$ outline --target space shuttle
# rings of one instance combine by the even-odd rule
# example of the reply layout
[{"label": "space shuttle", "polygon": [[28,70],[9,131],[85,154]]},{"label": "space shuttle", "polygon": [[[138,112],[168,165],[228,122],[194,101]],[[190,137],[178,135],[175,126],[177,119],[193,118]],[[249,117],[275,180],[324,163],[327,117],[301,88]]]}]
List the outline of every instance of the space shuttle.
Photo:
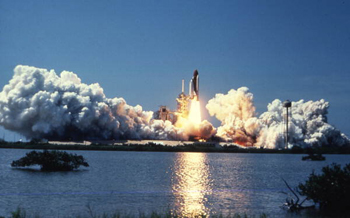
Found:
[{"label": "space shuttle", "polygon": [[193,76],[189,84],[189,93],[190,99],[193,99],[198,101],[199,99],[199,75],[198,70],[195,70],[193,74]]}]

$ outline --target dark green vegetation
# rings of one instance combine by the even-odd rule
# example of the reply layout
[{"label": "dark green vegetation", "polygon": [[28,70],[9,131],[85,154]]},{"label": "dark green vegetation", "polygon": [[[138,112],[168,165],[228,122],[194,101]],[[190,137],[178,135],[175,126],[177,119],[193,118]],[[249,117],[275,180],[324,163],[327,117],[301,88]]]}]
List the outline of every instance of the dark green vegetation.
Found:
[{"label": "dark green vegetation", "polygon": [[[303,203],[307,200],[312,200],[317,205],[319,205],[319,215],[326,217],[348,217],[347,215],[350,205],[350,164],[348,164],[342,169],[340,165],[333,163],[334,164],[322,168],[322,173],[318,175],[312,172],[305,184],[300,183],[298,187],[294,190],[290,187],[288,183],[283,179],[286,185],[295,198],[289,197],[286,199],[286,203],[282,205],[292,212],[298,212],[303,209],[315,208],[315,205],[307,206],[303,206]],[[301,201],[297,193],[306,197]]]},{"label": "dark green vegetation", "polygon": [[[175,214],[169,211],[169,212],[160,213],[156,212],[152,212],[148,214],[146,214],[141,212],[140,211],[138,216],[116,212],[112,214],[108,214],[104,213],[101,215],[99,215],[95,213],[88,208],[88,214],[87,216],[83,216],[79,215],[75,217],[80,218],[84,217],[95,218],[178,218],[182,217],[182,216]],[[264,213],[258,216],[252,216],[245,214],[240,214],[236,213],[232,215],[226,215],[226,216],[221,214],[217,215],[203,215],[197,214],[199,215],[192,214],[194,215],[190,217],[202,218],[206,218],[210,217],[217,218],[267,218],[268,216]],[[11,214],[10,218],[26,218],[33,217],[27,215],[26,211],[20,208],[17,208],[17,210],[13,212],[11,212]],[[36,215],[35,218],[39,218],[42,216]],[[0,216],[0,218],[6,218],[1,216]]]},{"label": "dark green vegetation", "polygon": [[40,165],[42,171],[70,171],[79,168],[81,165],[87,167],[89,166],[82,155],[70,154],[66,152],[62,151],[50,151],[44,150],[46,151],[40,152],[34,151],[27,153],[25,157],[23,157],[16,161],[13,161],[11,165],[13,167],[25,167],[35,165]]},{"label": "dark green vegetation", "polygon": [[304,160],[319,161],[324,161],[326,158],[321,154],[316,154],[318,155],[312,154],[307,155],[309,156],[303,156],[302,158],[303,162]]},{"label": "dark green vegetation", "polygon": [[151,142],[145,145],[134,144],[130,144],[126,143],[122,145],[114,145],[99,143],[101,144],[94,143],[90,145],[76,144],[58,144],[40,143],[35,141],[26,143],[20,142],[10,142],[0,141],[0,148],[30,149],[67,150],[94,150],[117,151],[144,151],[167,152],[211,152],[234,153],[281,153],[304,154],[309,154],[311,149],[313,153],[318,154],[318,153],[327,154],[350,154],[350,146],[345,146],[341,147],[335,146],[326,146],[315,148],[303,148],[295,146],[291,149],[282,150],[276,149],[243,148],[237,146],[232,144],[228,144],[223,146],[218,145],[214,142],[196,142],[183,145],[175,146],[170,146],[153,143]]},{"label": "dark green vegetation", "polygon": [[350,204],[350,164],[346,164],[344,168],[337,164],[333,164],[322,168],[322,173],[318,175],[313,172],[309,177],[305,184],[299,184],[300,194],[307,197],[307,199],[312,200],[316,203],[319,204],[321,209],[338,210],[349,210]]}]

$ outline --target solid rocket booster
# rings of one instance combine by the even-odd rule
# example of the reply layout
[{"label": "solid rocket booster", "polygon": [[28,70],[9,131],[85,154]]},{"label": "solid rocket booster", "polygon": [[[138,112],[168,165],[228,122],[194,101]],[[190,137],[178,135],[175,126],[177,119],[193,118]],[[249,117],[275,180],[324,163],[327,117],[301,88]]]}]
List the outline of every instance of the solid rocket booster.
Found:
[{"label": "solid rocket booster", "polygon": [[193,76],[190,82],[189,87],[190,87],[189,90],[190,93],[189,94],[191,98],[192,99],[199,100],[199,74],[197,70],[195,70],[193,74]]}]

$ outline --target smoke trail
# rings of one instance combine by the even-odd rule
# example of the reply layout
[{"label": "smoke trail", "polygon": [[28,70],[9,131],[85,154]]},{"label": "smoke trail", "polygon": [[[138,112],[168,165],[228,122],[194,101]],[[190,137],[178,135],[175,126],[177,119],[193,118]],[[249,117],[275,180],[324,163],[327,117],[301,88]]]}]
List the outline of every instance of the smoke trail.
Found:
[{"label": "smoke trail", "polygon": [[[218,129],[217,135],[227,140],[231,140],[240,144],[247,146],[252,146],[270,148],[278,148],[284,146],[284,136],[283,131],[285,126],[284,119],[284,109],[281,101],[277,99],[268,105],[267,112],[263,113],[260,117],[256,117],[253,101],[253,94],[249,92],[249,88],[243,87],[236,90],[232,89],[226,95],[222,94],[217,94],[214,98],[210,100],[206,106],[211,116],[215,116],[222,124]],[[289,143],[289,147],[294,145],[305,146],[337,145],[341,146],[350,144],[349,139],[337,129],[327,123],[327,116],[329,103],[322,99],[318,101],[311,101],[305,102],[302,100],[296,102],[292,102],[292,116],[290,120],[289,133],[290,138]]]},{"label": "smoke trail", "polygon": [[80,78],[72,72],[64,71],[58,76],[53,70],[50,71],[33,67],[19,65],[14,70],[14,75],[9,84],[4,86],[3,90],[0,94],[0,124],[9,130],[15,131],[30,139],[68,140],[87,139],[186,139],[186,135],[182,130],[175,127],[168,121],[152,120],[153,112],[144,111],[140,105],[134,106],[129,106],[123,98],[106,98],[102,89],[97,83],[89,85],[82,83]]}]

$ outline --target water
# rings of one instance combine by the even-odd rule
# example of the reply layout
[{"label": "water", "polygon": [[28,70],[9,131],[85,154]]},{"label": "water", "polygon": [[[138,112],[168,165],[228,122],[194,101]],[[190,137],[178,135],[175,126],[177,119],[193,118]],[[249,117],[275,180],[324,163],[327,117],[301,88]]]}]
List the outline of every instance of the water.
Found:
[{"label": "water", "polygon": [[292,187],[296,187],[300,182],[304,182],[313,170],[320,171],[323,166],[336,162],[343,165],[350,162],[350,155],[326,155],[326,161],[320,162],[309,162],[301,161],[301,155],[283,154],[240,154],[206,153],[130,152],[104,151],[68,151],[84,156],[87,160],[91,167],[72,172],[41,172],[36,169],[32,170],[14,169],[10,166],[11,162],[24,156],[28,150],[0,149],[0,216],[7,216],[18,207],[25,209],[27,214],[45,217],[63,217],[88,216],[90,212],[96,214],[120,212],[130,214],[149,213],[153,211],[162,212],[173,210],[184,216],[189,216],[194,213],[210,214],[221,213],[225,214],[244,213],[257,216],[262,213],[266,213],[271,217],[292,216],[287,212],[279,207],[285,202],[286,195],[280,192],[287,190],[281,178],[287,180]]}]

